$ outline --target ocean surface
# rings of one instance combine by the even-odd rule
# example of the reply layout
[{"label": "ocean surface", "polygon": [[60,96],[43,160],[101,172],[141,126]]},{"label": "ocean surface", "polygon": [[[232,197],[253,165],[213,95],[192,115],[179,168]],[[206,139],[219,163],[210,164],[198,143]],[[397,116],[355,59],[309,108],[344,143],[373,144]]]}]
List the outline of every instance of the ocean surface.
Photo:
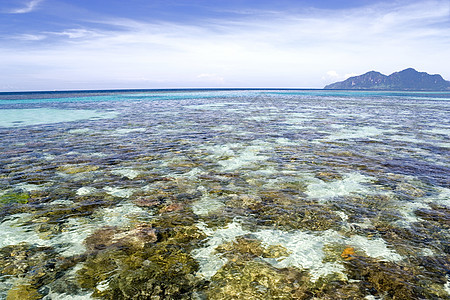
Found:
[{"label": "ocean surface", "polygon": [[450,92],[395,92],[296,90],[146,90],[140,91],[115,91],[0,93],[0,299],[285,299],[448,299],[450,295]]}]

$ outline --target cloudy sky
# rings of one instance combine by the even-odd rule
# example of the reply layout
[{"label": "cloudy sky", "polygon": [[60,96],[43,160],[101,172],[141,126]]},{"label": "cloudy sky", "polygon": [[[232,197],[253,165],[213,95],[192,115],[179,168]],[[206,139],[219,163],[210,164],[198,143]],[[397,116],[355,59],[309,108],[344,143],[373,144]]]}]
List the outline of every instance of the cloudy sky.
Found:
[{"label": "cloudy sky", "polygon": [[450,0],[415,1],[377,0],[226,0],[1,0],[0,5],[0,91],[91,89],[218,87],[271,87],[320,88],[329,83],[372,70],[388,74],[410,67],[433,74],[438,73],[450,81]]}]

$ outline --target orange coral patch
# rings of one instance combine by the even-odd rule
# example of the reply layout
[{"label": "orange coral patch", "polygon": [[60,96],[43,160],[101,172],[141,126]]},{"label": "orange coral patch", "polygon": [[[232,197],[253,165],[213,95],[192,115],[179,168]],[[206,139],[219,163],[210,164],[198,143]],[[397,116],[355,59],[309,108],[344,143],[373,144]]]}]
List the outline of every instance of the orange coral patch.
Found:
[{"label": "orange coral patch", "polygon": [[341,257],[345,259],[346,260],[351,260],[355,258],[354,255],[355,257],[355,252],[353,247],[349,247],[345,248],[341,255]]}]

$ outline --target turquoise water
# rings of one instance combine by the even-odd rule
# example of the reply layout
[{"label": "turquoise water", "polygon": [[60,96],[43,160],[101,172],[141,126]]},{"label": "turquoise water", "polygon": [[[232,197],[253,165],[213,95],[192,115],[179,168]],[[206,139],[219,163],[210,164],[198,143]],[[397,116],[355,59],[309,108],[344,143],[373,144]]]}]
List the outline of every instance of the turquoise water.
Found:
[{"label": "turquoise water", "polygon": [[345,299],[349,297],[356,299],[444,299],[450,296],[449,253],[449,225],[450,189],[449,179],[450,93],[286,90],[213,90],[163,91],[124,91],[0,94],[0,298],[15,297],[26,299],[86,299],[95,298],[118,299],[159,297],[165,299]]}]

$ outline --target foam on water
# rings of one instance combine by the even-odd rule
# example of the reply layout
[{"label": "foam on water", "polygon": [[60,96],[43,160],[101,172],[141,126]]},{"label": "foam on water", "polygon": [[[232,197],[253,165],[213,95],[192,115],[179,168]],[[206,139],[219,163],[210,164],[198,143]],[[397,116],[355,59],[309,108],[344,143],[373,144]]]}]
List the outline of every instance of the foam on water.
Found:
[{"label": "foam on water", "polygon": [[2,118],[0,120],[0,127],[16,127],[34,125],[50,124],[64,122],[69,122],[90,119],[100,119],[113,118],[117,116],[117,113],[113,112],[104,112],[92,110],[73,110],[65,109],[43,108],[36,108],[32,109],[1,109]]},{"label": "foam on water", "polygon": [[337,180],[329,182],[326,182],[314,177],[309,178],[309,183],[307,187],[306,194],[311,198],[317,198],[321,200],[324,200],[336,197],[348,196],[354,194],[373,194],[372,190],[364,184],[370,183],[373,179],[372,177],[366,176],[355,172],[344,175],[342,180]]}]

